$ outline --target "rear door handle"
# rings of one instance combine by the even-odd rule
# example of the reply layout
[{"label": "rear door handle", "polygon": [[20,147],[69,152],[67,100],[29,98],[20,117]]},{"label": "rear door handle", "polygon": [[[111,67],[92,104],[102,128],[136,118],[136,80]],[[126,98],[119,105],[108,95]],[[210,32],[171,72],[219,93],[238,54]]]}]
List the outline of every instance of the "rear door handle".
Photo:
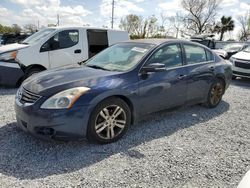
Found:
[{"label": "rear door handle", "polygon": [[81,53],[81,49],[78,49],[73,52],[75,53]]},{"label": "rear door handle", "polygon": [[213,71],[215,70],[215,66],[214,68],[213,66],[209,68],[212,72]]},{"label": "rear door handle", "polygon": [[180,80],[186,77],[188,75],[179,75],[178,79]]}]

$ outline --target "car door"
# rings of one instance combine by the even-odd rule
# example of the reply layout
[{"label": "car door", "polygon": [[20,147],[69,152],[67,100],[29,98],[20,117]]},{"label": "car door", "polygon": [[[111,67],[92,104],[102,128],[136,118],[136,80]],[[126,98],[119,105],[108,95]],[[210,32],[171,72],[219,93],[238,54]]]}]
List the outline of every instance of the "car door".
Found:
[{"label": "car door", "polygon": [[187,101],[190,103],[195,103],[204,100],[207,96],[210,87],[214,80],[215,74],[214,75],[215,63],[214,56],[209,50],[197,45],[191,44],[183,44],[183,47],[185,51],[185,67],[187,75]]},{"label": "car door", "polygon": [[79,41],[79,30],[75,29],[70,29],[72,30],[64,30],[57,33],[52,37],[49,41],[50,50],[48,51],[49,55],[49,58],[50,68],[58,67],[73,64],[75,64],[82,61],[82,46],[80,42]]},{"label": "car door", "polygon": [[183,67],[183,63],[182,52],[180,44],[173,43],[175,44],[168,44],[161,47],[148,59],[144,66],[149,65],[153,63],[158,63],[165,64],[166,70],[162,72],[147,73],[149,74],[145,75],[140,72],[139,89],[139,94],[141,110],[140,110],[142,114],[145,114],[180,105],[184,104],[186,100],[186,82],[184,77],[185,73]]}]

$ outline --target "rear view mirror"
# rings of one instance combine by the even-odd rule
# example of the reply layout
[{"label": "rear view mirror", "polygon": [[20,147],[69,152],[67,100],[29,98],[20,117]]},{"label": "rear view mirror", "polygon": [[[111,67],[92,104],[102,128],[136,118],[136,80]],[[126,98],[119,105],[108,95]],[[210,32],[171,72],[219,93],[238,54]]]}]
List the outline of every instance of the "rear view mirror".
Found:
[{"label": "rear view mirror", "polygon": [[147,65],[142,68],[142,71],[146,73],[153,72],[162,72],[166,70],[166,68],[165,64],[159,63],[153,63],[148,65]]}]

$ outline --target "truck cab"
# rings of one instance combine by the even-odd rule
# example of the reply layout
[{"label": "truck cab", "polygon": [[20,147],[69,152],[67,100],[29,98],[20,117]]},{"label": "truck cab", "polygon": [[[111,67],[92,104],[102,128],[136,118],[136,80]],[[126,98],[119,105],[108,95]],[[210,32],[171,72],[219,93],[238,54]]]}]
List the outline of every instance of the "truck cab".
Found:
[{"label": "truck cab", "polygon": [[122,41],[127,41],[129,38],[127,31],[103,29],[87,27],[49,27],[51,28],[46,28],[32,35],[26,39],[21,44],[15,43],[16,44],[5,45],[0,47],[0,85],[15,86],[21,83],[26,78],[41,71],[68,65],[80,64],[92,57],[96,54],[109,46]]}]

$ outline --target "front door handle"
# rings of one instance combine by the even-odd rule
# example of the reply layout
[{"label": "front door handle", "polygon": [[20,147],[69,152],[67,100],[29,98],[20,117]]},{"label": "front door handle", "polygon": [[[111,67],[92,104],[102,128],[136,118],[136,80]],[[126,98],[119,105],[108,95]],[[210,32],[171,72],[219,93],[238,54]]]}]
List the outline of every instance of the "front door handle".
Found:
[{"label": "front door handle", "polygon": [[73,52],[75,53],[81,53],[81,49],[78,49]]}]

